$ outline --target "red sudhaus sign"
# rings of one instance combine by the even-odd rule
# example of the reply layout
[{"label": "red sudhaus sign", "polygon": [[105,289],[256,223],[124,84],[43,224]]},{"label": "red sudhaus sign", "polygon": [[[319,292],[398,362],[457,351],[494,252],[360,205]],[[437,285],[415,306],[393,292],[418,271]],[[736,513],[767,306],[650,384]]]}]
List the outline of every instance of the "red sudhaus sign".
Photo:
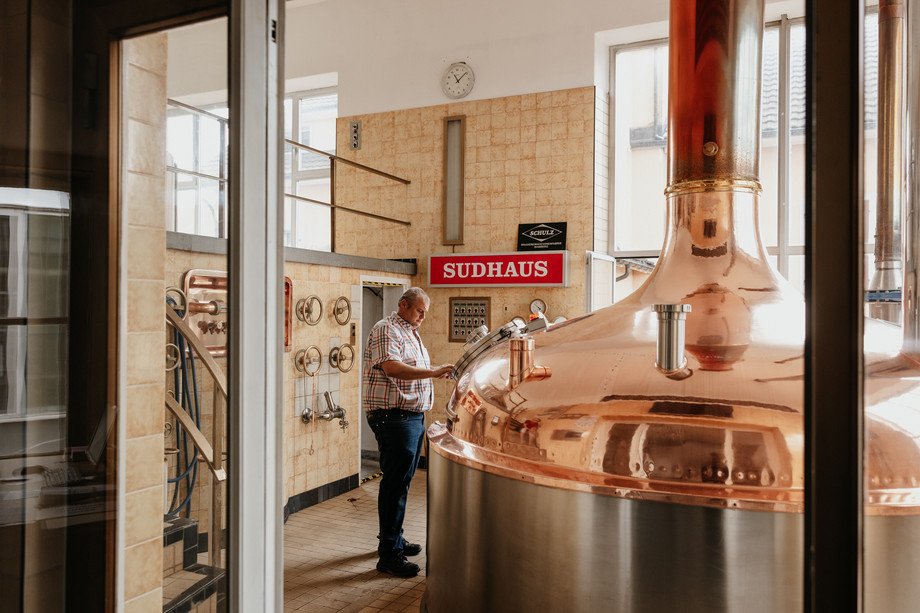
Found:
[{"label": "red sudhaus sign", "polygon": [[484,254],[454,254],[429,256],[429,287],[511,286],[568,286],[568,251],[545,251],[543,252],[519,252]]}]

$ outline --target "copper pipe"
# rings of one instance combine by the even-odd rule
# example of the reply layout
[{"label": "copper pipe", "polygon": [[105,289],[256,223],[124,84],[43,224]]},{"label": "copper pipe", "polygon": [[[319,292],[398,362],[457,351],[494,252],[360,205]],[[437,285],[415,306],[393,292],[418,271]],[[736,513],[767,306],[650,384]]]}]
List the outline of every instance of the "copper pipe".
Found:
[{"label": "copper pipe", "polygon": [[223,312],[227,311],[227,304],[218,300],[213,300],[211,301],[189,301],[188,309],[191,314],[199,314],[203,313],[216,316]]},{"label": "copper pipe", "polygon": [[684,0],[672,0],[670,6],[670,45],[668,139],[668,192],[680,191],[683,184],[691,182],[738,182],[758,191],[760,132],[759,128],[761,45],[764,21],[762,2],[688,2]]},{"label": "copper pipe", "polygon": [[510,340],[509,388],[513,390],[526,381],[539,381],[551,377],[551,370],[547,367],[535,365],[533,357],[534,347],[534,338],[524,337],[526,338],[514,338]]},{"label": "copper pipe", "polygon": [[[875,245],[875,272],[869,284],[869,290],[895,290],[902,287],[900,222],[903,182],[903,155],[904,19],[904,0],[882,0],[879,4],[878,25],[879,54],[878,67],[877,203]],[[888,307],[880,303],[875,309],[870,308],[870,316],[896,321],[900,318],[898,313],[885,314],[877,311]]]}]

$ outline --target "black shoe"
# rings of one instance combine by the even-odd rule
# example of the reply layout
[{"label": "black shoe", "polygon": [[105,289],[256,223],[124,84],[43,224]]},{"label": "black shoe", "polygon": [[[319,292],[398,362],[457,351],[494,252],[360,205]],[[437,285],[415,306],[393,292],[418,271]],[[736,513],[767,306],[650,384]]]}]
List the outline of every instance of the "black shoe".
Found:
[{"label": "black shoe", "polygon": [[419,544],[412,543],[404,539],[403,540],[402,544],[403,546],[403,555],[408,556],[415,556],[420,554],[422,550],[422,546]]},{"label": "black shoe", "polygon": [[418,565],[408,561],[404,555],[399,555],[394,558],[386,559],[380,559],[376,566],[377,570],[381,572],[391,574],[400,577],[414,577],[419,573],[420,569]]}]

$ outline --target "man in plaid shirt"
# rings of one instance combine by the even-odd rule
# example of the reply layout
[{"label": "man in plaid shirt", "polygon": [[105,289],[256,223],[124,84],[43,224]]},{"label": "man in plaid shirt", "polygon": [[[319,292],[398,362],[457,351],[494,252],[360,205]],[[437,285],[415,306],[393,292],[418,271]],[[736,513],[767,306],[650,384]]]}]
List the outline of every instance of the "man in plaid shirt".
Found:
[{"label": "man in plaid shirt", "polygon": [[403,577],[413,577],[420,571],[419,566],[407,560],[406,556],[419,555],[422,546],[404,540],[402,527],[409,487],[419,461],[425,432],[424,414],[433,404],[433,378],[447,378],[453,367],[452,363],[433,367],[418,332],[430,305],[430,299],[421,288],[412,287],[403,294],[398,303],[398,310],[377,323],[370,332],[364,356],[363,379],[363,402],[368,421],[378,443],[382,476],[378,496],[379,538],[377,570]]}]

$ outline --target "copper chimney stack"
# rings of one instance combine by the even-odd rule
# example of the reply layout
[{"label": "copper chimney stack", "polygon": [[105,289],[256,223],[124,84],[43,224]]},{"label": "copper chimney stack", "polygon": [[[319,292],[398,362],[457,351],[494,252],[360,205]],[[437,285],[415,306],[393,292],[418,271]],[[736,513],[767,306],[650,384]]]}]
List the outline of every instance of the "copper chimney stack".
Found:
[{"label": "copper chimney stack", "polygon": [[904,119],[905,45],[904,37],[905,8],[903,0],[880,0],[878,16],[878,39],[877,196],[875,246],[875,271],[870,280],[868,290],[879,295],[870,298],[867,308],[867,316],[895,323],[901,321],[901,303],[889,295],[902,288],[901,238],[900,225],[904,185]]}]

